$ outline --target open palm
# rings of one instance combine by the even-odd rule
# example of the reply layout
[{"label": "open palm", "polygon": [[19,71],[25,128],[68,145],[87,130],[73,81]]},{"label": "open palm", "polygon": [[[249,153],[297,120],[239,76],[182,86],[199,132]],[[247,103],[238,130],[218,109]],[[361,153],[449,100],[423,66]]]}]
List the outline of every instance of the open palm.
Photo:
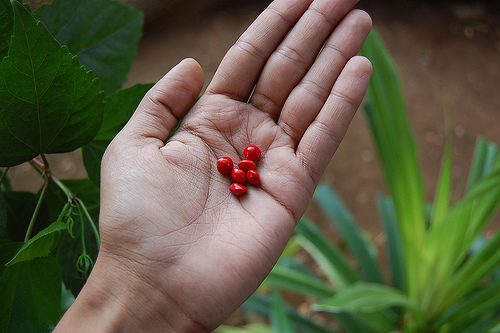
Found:
[{"label": "open palm", "polygon": [[[132,282],[146,284],[136,298],[137,304],[146,308],[156,302],[165,304],[155,315],[166,318],[177,309],[177,320],[168,324],[172,330],[184,331],[190,324],[205,331],[215,328],[254,291],[273,267],[309,202],[322,173],[336,149],[365,93],[372,67],[366,59],[356,56],[371,27],[371,20],[364,12],[351,9],[356,0],[277,0],[272,3],[228,52],[205,93],[188,113],[203,87],[203,71],[193,59],[184,60],[157,83],[146,96],[130,121],[108,148],[103,161],[100,227],[102,236],[102,247],[90,281],[112,275],[115,267]],[[257,163],[262,185],[258,187],[250,185],[247,193],[237,198],[229,192],[230,178],[217,172],[216,160],[223,156],[230,156],[236,163],[243,158],[243,148],[253,143],[263,151]],[[170,136],[178,122],[186,114],[179,129]]]}]

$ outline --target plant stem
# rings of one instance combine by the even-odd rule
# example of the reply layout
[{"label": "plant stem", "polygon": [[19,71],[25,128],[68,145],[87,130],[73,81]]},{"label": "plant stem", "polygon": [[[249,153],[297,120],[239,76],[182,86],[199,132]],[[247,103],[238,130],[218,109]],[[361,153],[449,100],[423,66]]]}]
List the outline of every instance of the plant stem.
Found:
[{"label": "plant stem", "polygon": [[36,206],[31,218],[25,237],[24,241],[25,243],[29,241],[36,219],[38,216],[41,206],[43,200],[47,191],[48,187],[50,183],[50,177],[45,180],[44,186],[43,186]]},{"label": "plant stem", "polygon": [[[80,199],[75,197],[74,199],[79,206],[80,206],[88,220],[91,226],[95,236],[98,248],[100,247],[100,238],[98,230],[95,224],[86,207],[84,204]],[[82,222],[83,224],[83,219]]]}]

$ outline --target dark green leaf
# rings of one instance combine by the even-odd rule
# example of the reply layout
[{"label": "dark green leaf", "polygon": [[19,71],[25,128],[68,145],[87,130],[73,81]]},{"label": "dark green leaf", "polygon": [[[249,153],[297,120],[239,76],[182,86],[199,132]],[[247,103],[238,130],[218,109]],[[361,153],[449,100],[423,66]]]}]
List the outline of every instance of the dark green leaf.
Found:
[{"label": "dark green leaf", "polygon": [[145,94],[152,86],[151,84],[146,85],[138,84],[127,89],[121,90],[105,98],[104,117],[99,131],[95,138],[89,143],[83,147],[82,152],[85,166],[90,179],[96,184],[100,184],[100,166],[103,154],[108,145],[111,141],[122,128],[130,118]]},{"label": "dark green leaf", "polygon": [[110,142],[111,141],[91,141],[91,142],[82,147],[82,155],[84,163],[87,173],[89,177],[96,185],[100,185],[100,171],[102,158],[106,149]]},{"label": "dark green leaf", "polygon": [[0,0],[0,64],[5,56],[6,56],[9,48],[13,31],[13,15],[11,1],[9,0]]},{"label": "dark green leaf", "polygon": [[1,190],[0,192],[0,242],[3,240],[6,233],[7,227],[7,207],[3,192]]},{"label": "dark green leaf", "polygon": [[348,209],[334,190],[326,184],[318,185],[318,187],[314,194],[314,199],[329,218],[330,222],[332,222],[340,233],[350,250],[357,260],[359,264],[364,276],[367,281],[381,283],[383,280],[382,275],[379,269],[377,261],[370,252],[369,247],[353,217]]},{"label": "dark green leaf", "polygon": [[[32,193],[26,192],[3,192],[6,203],[7,213],[7,220],[6,231],[4,236],[4,240],[10,242],[19,241],[23,241],[26,233],[27,228],[38,200],[38,196]],[[44,201],[35,223],[33,230],[33,234],[38,232],[48,226],[52,220],[49,217],[49,211],[45,201]]]},{"label": "dark green leaf", "polygon": [[273,332],[276,333],[291,333],[295,331],[291,322],[288,317],[285,304],[280,294],[277,290],[274,290],[272,294],[270,314],[270,320],[272,324]]},{"label": "dark green leaf", "polygon": [[400,233],[401,233],[407,273],[407,286],[410,294],[416,293],[419,282],[418,261],[425,239],[426,222],[425,213],[425,196],[424,185],[419,164],[417,147],[407,118],[405,102],[398,73],[393,61],[389,53],[376,29],[373,29],[365,42],[361,53],[370,59],[374,68],[367,95],[368,102],[365,106],[365,112],[377,149],[390,193],[394,201]]},{"label": "dark green leaf", "polygon": [[0,279],[0,320],[0,331],[5,332],[50,332],[58,322],[60,315],[61,281],[61,272],[59,266],[54,258],[50,256],[19,263],[5,269]]},{"label": "dark green leaf", "polygon": [[313,257],[333,285],[337,288],[342,288],[360,279],[358,275],[350,266],[346,257],[337,247],[334,242],[327,238],[323,232],[312,222],[304,216],[300,221],[295,230],[298,238],[302,245]]},{"label": "dark green leaf", "polygon": [[121,90],[105,98],[105,104],[102,123],[98,133],[94,139],[96,141],[111,141],[128,121],[134,112],[148,90],[152,88],[153,84],[138,84],[129,88]]},{"label": "dark green leaf", "polygon": [[52,4],[40,7],[36,13],[41,20],[61,44],[67,45],[70,51],[78,56],[82,64],[100,79],[102,88],[107,94],[114,92],[123,85],[132,62],[136,55],[139,41],[142,35],[143,14],[117,1],[101,0],[76,1],[72,0],[55,0]]},{"label": "dark green leaf", "polygon": [[[325,327],[315,322],[312,318],[306,317],[297,312],[293,307],[287,306],[286,309],[288,315],[295,328],[301,332],[310,333],[334,333],[337,331]],[[245,310],[252,311],[267,317],[269,314],[271,305],[271,301],[269,296],[258,293],[254,293],[242,306]]]},{"label": "dark green leaf", "polygon": [[23,246],[10,262],[5,265],[10,266],[16,263],[24,261],[28,261],[38,257],[42,257],[46,256],[54,249],[57,244],[59,240],[60,235],[60,231],[67,229],[67,225],[63,222],[58,221],[53,223],[43,230],[41,231],[27,242]]},{"label": "dark green leaf", "polygon": [[68,52],[67,47],[61,47],[53,38],[43,25],[39,23],[23,5],[14,0],[14,10],[15,16],[14,33],[8,55],[0,66],[0,148],[0,166],[12,166],[29,160],[41,153],[55,153],[68,152],[80,147],[88,142],[96,135],[102,120],[102,96],[98,82],[78,63],[78,59]]},{"label": "dark green leaf", "polygon": [[389,197],[380,197],[377,198],[377,204],[380,217],[386,238],[386,244],[387,256],[389,260],[391,273],[392,286],[406,292],[405,264],[402,249],[401,240],[398,228],[397,219],[393,202]]}]

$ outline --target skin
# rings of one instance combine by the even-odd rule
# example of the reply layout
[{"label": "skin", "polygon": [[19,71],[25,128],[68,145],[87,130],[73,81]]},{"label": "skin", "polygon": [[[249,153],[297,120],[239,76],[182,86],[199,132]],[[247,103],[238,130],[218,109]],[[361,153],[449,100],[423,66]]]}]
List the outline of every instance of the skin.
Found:
[{"label": "skin", "polygon": [[[55,332],[112,332],[116,331],[173,332],[206,332],[215,328],[253,293],[275,264],[307,206],[325,168],[339,145],[366,91],[371,73],[371,62],[357,54],[371,28],[371,20],[365,12],[352,9],[356,0],[275,0],[256,20],[227,53],[206,91],[185,118],[177,132],[169,139],[170,133],[200,95],[204,80],[202,68],[192,59],[185,59],[164,76],[146,95],[129,122],[108,147],[102,163],[100,230],[102,243],[98,259],[85,287],[57,326]],[[237,162],[243,158],[243,150],[249,144],[256,144],[263,152],[257,164],[261,179],[261,187],[251,186],[246,194],[238,197],[229,192],[230,179],[217,171],[216,160],[227,155]]]}]

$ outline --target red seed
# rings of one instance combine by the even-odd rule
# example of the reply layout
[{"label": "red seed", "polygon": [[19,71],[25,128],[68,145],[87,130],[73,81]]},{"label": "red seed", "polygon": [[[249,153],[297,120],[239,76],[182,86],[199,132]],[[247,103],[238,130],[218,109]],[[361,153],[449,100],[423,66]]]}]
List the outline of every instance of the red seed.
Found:
[{"label": "red seed", "polygon": [[227,157],[222,157],[217,160],[217,167],[218,171],[222,174],[230,174],[233,168],[233,162],[231,158]]},{"label": "red seed", "polygon": [[245,194],[247,191],[247,187],[241,184],[237,183],[234,183],[230,185],[230,190],[234,195],[239,196]]},{"label": "red seed", "polygon": [[259,173],[255,170],[248,170],[246,175],[247,177],[248,182],[252,184],[253,185],[259,186],[261,183],[260,177]]},{"label": "red seed", "polygon": [[243,184],[246,182],[246,175],[245,171],[241,169],[236,168],[231,171],[231,177],[233,181],[234,182],[238,183]]},{"label": "red seed", "polygon": [[248,145],[244,150],[244,156],[248,159],[252,160],[256,160],[260,158],[261,154],[261,151],[257,146],[253,145]]},{"label": "red seed", "polygon": [[238,167],[243,170],[246,171],[251,170],[255,170],[256,168],[257,167],[255,162],[251,160],[245,159],[247,160],[243,160],[238,163]]}]

